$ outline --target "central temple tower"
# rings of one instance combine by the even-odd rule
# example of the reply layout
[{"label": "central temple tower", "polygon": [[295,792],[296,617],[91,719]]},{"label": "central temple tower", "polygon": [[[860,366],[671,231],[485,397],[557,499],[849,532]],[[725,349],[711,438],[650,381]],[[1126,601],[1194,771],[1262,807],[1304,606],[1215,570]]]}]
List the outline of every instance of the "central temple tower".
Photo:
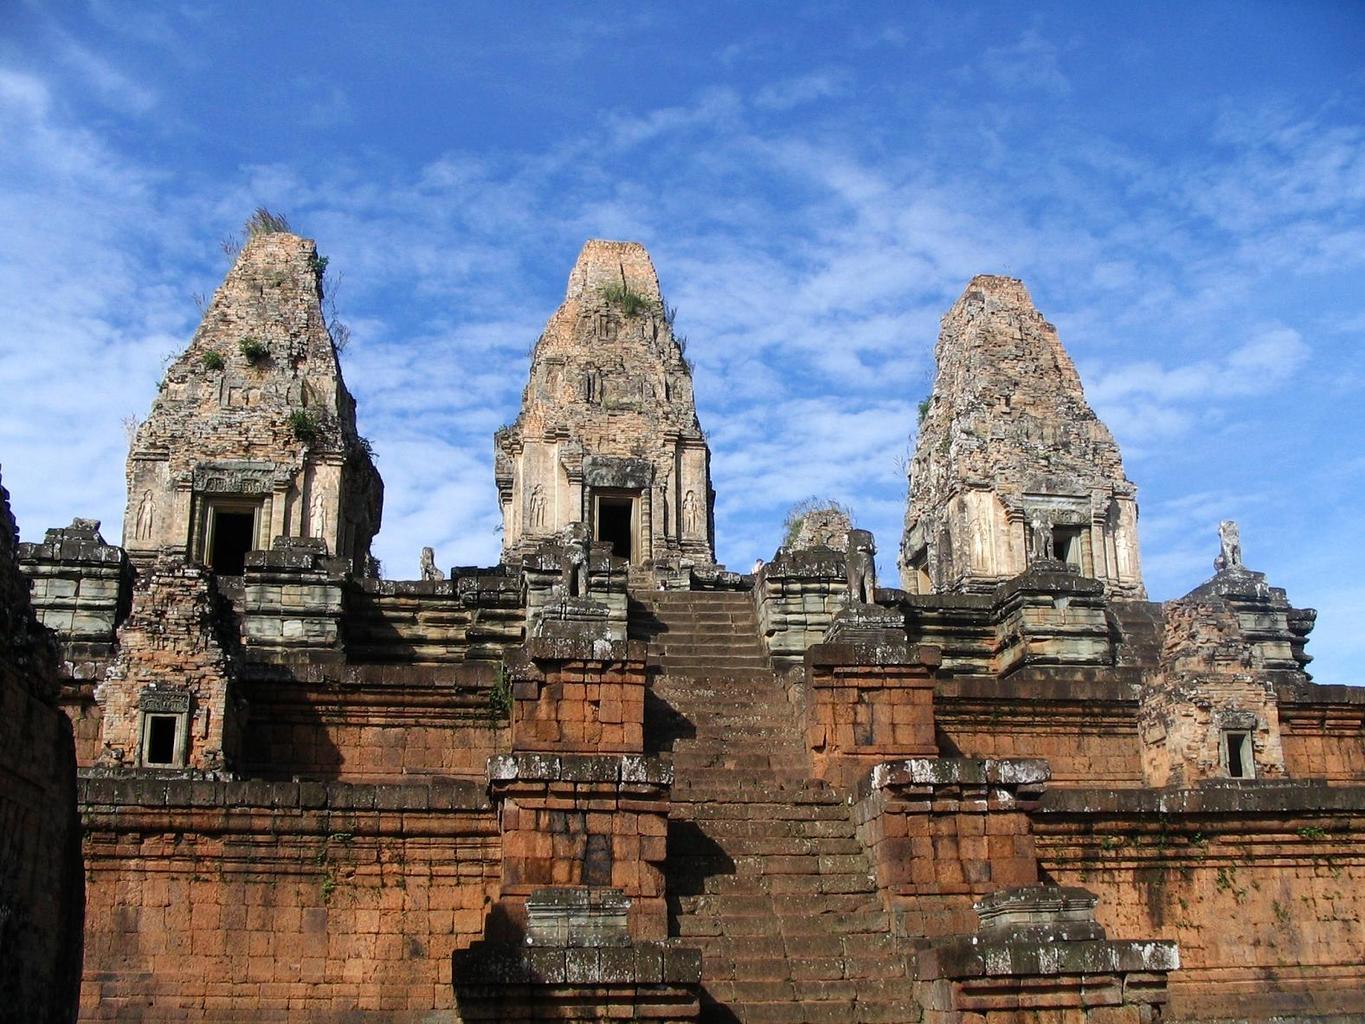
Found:
[{"label": "central temple tower", "polygon": [[530,375],[517,421],[495,433],[495,475],[503,517],[504,560],[516,558],[575,523],[584,523],[593,540],[612,543],[614,553],[639,566],[648,563],[714,563],[714,495],[710,479],[710,453],[696,414],[690,366],[674,333],[650,256],[639,243],[591,240],[585,244],[570,275],[565,297],[533,349]]}]

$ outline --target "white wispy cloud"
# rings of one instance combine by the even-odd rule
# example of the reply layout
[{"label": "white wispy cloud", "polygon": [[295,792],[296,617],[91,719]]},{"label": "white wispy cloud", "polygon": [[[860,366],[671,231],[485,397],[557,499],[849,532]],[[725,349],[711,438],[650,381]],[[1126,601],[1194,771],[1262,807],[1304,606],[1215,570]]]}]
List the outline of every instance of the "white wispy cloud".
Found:
[{"label": "white wispy cloud", "polygon": [[999,86],[1006,89],[1035,89],[1052,94],[1065,95],[1071,91],[1071,83],[1060,67],[1060,50],[1056,45],[1033,30],[1028,30],[1015,42],[1007,46],[987,47],[981,58],[980,65],[985,74]]}]

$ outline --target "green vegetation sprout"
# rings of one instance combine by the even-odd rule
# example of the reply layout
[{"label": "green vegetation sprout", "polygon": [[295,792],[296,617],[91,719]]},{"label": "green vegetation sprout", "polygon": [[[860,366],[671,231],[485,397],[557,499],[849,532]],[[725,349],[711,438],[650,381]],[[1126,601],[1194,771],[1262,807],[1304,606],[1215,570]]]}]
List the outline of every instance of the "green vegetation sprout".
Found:
[{"label": "green vegetation sprout", "polygon": [[316,439],[319,432],[319,423],[317,417],[308,410],[295,410],[289,414],[288,423],[295,438],[305,443],[311,443]]},{"label": "green vegetation sprout", "polygon": [[269,352],[268,346],[256,336],[244,336],[239,343],[239,349],[248,362],[255,365],[268,356]]}]

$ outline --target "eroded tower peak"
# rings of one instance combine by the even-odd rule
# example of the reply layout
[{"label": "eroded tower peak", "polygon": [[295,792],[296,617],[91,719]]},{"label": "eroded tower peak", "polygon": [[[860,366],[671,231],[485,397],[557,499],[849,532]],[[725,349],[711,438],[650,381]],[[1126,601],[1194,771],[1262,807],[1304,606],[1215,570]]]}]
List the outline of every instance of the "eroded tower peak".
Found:
[{"label": "eroded tower peak", "polygon": [[936,349],[937,373],[931,398],[925,406],[910,472],[910,495],[901,555],[906,588],[922,592],[989,588],[1040,561],[1062,561],[1101,581],[1114,596],[1140,597],[1144,594],[1138,560],[1136,488],[1125,476],[1117,443],[1086,402],[1080,379],[1053,326],[1037,311],[1023,282],[1013,278],[979,274],[944,316]]}]

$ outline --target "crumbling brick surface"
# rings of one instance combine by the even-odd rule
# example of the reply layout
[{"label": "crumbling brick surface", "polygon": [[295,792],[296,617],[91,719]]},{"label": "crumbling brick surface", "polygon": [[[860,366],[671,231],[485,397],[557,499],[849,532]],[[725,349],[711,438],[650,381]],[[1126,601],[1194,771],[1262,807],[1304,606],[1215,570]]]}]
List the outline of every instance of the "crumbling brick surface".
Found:
[{"label": "crumbling brick surface", "polygon": [[495,821],[482,788],[469,784],[367,785],[95,779],[82,784],[89,920],[82,1008],[83,1021],[316,1022],[331,1024],[367,1018],[393,1024],[424,1024],[453,1005],[451,954],[482,936],[486,905],[497,892],[499,846]]},{"label": "crumbling brick surface", "polygon": [[663,865],[666,856],[671,768],[653,758],[523,753],[499,757],[490,762],[491,791],[498,807],[502,838],[502,883],[497,926],[490,937],[514,939],[524,933],[524,900],[534,890],[551,886],[608,886],[621,889],[630,900],[630,936],[641,940],[662,939],[666,934]]},{"label": "crumbling brick surface", "polygon": [[860,840],[871,855],[878,885],[889,909],[896,913],[907,935],[931,936],[971,931],[975,926],[972,899],[999,889],[1037,883],[1039,871],[1027,812],[1036,805],[1048,775],[1046,762],[1032,760],[920,759],[890,762],[874,770],[860,787],[854,814]]},{"label": "crumbling brick surface", "polygon": [[334,779],[346,781],[395,781],[432,776],[484,781],[488,758],[509,748],[510,736],[505,710],[494,702],[497,669],[487,662],[446,666],[345,666],[252,667],[239,688],[250,709],[249,727],[243,731],[240,770],[248,777]]},{"label": "crumbling brick surface", "polygon": [[1040,867],[1059,885],[1083,885],[1098,895],[1097,919],[1115,936],[1150,936],[1179,942],[1182,967],[1171,975],[1169,1017],[1181,1019],[1242,1018],[1365,1012],[1359,965],[1365,961],[1365,892],[1358,882],[1365,864],[1365,790],[1301,782],[1224,783],[1177,791],[1058,790],[1047,793],[1033,820]]},{"label": "crumbling brick surface", "polygon": [[646,682],[644,652],[641,644],[633,661],[551,661],[538,666],[523,661],[513,668],[512,748],[519,751],[553,751],[577,753],[638,754],[643,750],[644,705]]},{"label": "crumbling brick surface", "polygon": [[875,646],[869,651],[850,645],[827,644],[811,648],[807,655],[805,697],[806,741],[811,752],[813,776],[849,790],[878,763],[897,758],[936,756],[938,752],[935,734],[933,657],[919,655],[877,659]]},{"label": "crumbling brick surface", "polygon": [[16,555],[18,533],[10,510],[8,493],[0,484],[0,951],[0,1022],[55,1024],[73,1021],[81,963],[83,889],[75,795],[75,752],[71,725],[57,705],[59,674],[55,643],[29,606],[29,582],[19,571]]},{"label": "crumbling brick surface", "polygon": [[1276,687],[1286,774],[1291,777],[1321,779],[1334,783],[1365,783],[1365,688],[1350,686],[1324,686],[1300,683]]},{"label": "crumbling brick surface", "polygon": [[143,764],[144,755],[140,704],[161,694],[188,697],[188,728],[183,767],[212,773],[232,766],[244,709],[236,706],[231,684],[236,671],[235,639],[213,576],[203,568],[166,561],[151,566],[137,581],[131,614],[119,634],[119,651],[95,694],[103,710],[102,750],[96,762],[105,767],[133,767]]},{"label": "crumbling brick surface", "polygon": [[1145,678],[1138,718],[1143,742],[1145,778],[1150,786],[1190,785],[1202,779],[1228,777],[1224,739],[1229,730],[1250,733],[1254,767],[1245,769],[1259,779],[1285,776],[1274,676],[1267,671],[1261,647],[1248,640],[1234,608],[1218,598],[1191,597],[1168,603],[1165,610],[1166,632],[1158,670]]},{"label": "crumbling brick surface", "polygon": [[1143,784],[1142,758],[1136,721],[1139,687],[1112,670],[1045,667],[1021,670],[1010,676],[1008,686],[990,676],[962,676],[938,682],[935,698],[935,717],[941,754],[977,758],[1039,757],[1048,761],[1052,775],[1049,787],[1109,785],[1132,788]]}]

